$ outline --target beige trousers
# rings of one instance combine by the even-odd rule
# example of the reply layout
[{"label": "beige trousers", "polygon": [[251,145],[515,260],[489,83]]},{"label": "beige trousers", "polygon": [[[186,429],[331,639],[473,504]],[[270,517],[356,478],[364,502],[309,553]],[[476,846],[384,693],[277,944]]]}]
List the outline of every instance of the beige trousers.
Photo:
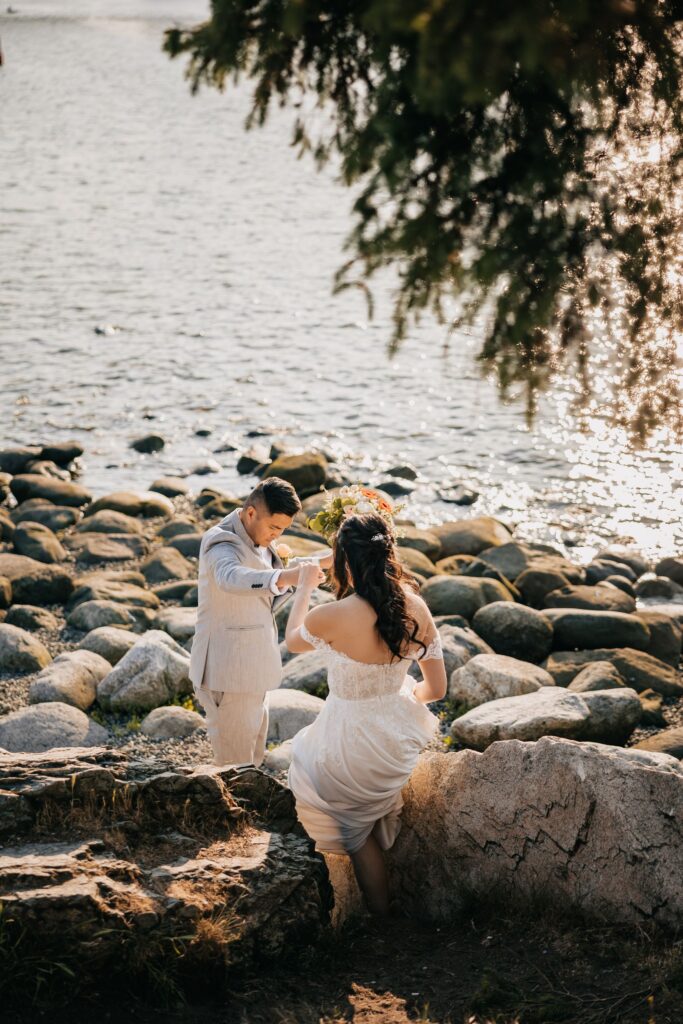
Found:
[{"label": "beige trousers", "polygon": [[268,726],[268,712],[265,693],[235,693],[210,690],[203,685],[194,693],[205,710],[207,731],[213,751],[215,765],[262,764],[265,754]]}]

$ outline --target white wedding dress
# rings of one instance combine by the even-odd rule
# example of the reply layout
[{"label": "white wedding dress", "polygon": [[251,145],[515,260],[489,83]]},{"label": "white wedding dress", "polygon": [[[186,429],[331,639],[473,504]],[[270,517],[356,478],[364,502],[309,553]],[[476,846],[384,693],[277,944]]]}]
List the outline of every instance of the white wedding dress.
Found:
[{"label": "white wedding dress", "polygon": [[327,654],[329,695],[317,719],[294,736],[288,782],[295,797],[298,818],[320,852],[351,854],[361,848],[371,832],[384,850],[392,845],[400,829],[401,791],[416,763],[419,753],[439,730],[439,719],[411,695],[416,681],[406,674],[411,661],[443,657],[438,633],[421,659],[404,658],[389,664],[366,664],[343,654],[302,626],[299,634],[308,643]]}]

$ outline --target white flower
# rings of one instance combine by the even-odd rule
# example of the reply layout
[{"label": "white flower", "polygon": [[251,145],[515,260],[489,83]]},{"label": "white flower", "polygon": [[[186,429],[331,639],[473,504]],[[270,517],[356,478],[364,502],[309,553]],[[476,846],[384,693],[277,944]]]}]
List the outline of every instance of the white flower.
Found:
[{"label": "white flower", "polygon": [[358,501],[358,503],[355,510],[357,514],[364,514],[371,513],[375,511],[375,507],[371,502],[366,500]]}]

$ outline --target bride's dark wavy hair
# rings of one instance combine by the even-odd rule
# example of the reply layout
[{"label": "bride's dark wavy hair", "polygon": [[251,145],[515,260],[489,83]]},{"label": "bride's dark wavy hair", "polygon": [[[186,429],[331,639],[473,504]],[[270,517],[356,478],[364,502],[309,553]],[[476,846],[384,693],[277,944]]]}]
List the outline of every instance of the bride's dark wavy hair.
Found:
[{"label": "bride's dark wavy hair", "polygon": [[400,658],[406,655],[408,646],[416,640],[419,624],[408,612],[404,584],[415,591],[419,589],[417,583],[398,560],[394,541],[386,521],[376,512],[351,516],[343,522],[336,534],[333,547],[333,579],[337,601],[353,591],[369,603],[377,614],[376,629],[394,657]]}]

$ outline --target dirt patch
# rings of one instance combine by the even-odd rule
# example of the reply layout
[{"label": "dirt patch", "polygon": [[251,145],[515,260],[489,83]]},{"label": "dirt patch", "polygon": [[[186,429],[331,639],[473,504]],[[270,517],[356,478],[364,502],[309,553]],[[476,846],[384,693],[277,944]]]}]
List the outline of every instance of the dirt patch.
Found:
[{"label": "dirt patch", "polygon": [[99,1020],[120,1024],[135,1019],[138,1024],[328,1024],[345,1020],[357,1024],[407,1024],[418,1020],[430,1024],[680,1024],[683,1019],[683,937],[654,935],[642,929],[591,925],[555,914],[538,918],[497,914],[480,910],[440,928],[397,918],[381,925],[357,921],[325,940],[303,958],[281,960],[275,968],[232,977],[229,989],[214,986],[209,971],[190,978],[180,1005],[177,992],[156,991],[147,1003],[140,993],[119,991],[116,1000],[101,991],[91,993],[91,999],[60,1011],[55,1005],[43,1011],[34,1006],[29,1013],[12,1017],[7,1024],[29,1024],[41,1019],[59,1024],[87,1018],[96,1006]]}]

